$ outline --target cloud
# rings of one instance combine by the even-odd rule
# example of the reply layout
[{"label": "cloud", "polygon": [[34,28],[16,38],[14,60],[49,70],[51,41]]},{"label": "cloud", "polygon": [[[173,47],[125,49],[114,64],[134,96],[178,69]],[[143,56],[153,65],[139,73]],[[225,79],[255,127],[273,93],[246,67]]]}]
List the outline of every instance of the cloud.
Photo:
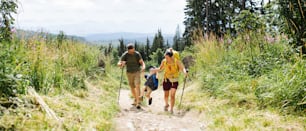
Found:
[{"label": "cloud", "polygon": [[20,0],[21,5],[17,17],[17,27],[29,29],[36,29],[43,28],[53,32],[61,30],[69,34],[83,35],[93,33],[118,32],[122,31],[129,32],[138,32],[149,33],[156,32],[160,27],[164,33],[174,33],[175,29],[178,24],[183,27],[185,0],[108,0],[72,0],[74,1],[66,0]]}]

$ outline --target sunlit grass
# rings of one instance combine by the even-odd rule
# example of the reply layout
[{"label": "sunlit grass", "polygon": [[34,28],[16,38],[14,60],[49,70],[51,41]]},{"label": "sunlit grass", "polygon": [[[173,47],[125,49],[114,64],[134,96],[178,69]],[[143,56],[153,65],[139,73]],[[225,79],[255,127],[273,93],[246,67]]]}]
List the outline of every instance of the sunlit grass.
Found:
[{"label": "sunlit grass", "polygon": [[118,111],[118,107],[116,104],[116,95],[114,92],[116,88],[112,82],[107,82],[110,78],[103,78],[103,81],[96,80],[91,83],[98,83],[93,85],[88,85],[87,90],[82,89],[78,89],[72,92],[64,91],[58,94],[53,94],[52,96],[42,95],[42,96],[45,101],[49,106],[61,120],[60,122],[50,118],[48,118],[42,109],[36,107],[32,109],[26,108],[19,108],[18,109],[3,115],[0,120],[1,126],[8,129],[12,127],[18,130],[65,130],[63,129],[72,130],[107,130],[111,129],[112,125],[112,119]]},{"label": "sunlit grass", "polygon": [[[278,111],[272,108],[262,109],[258,107],[255,103],[249,103],[249,106],[243,105],[237,105],[231,102],[231,99],[222,99],[211,96],[209,92],[204,92],[198,87],[193,87],[192,90],[186,93],[185,100],[183,107],[186,110],[190,109],[198,111],[200,120],[207,130],[225,130],[227,131],[244,130],[296,130],[301,131],[306,129],[305,124],[306,118],[301,116],[291,115],[284,115]],[[196,81],[192,83],[197,83]]]},{"label": "sunlit grass", "polygon": [[291,50],[291,47],[282,40],[271,43],[265,42],[260,34],[254,41],[247,42],[239,37],[235,38],[231,38],[232,43],[228,43],[212,38],[208,39],[200,38],[194,48],[196,53],[194,55],[196,60],[196,64],[191,70],[194,75],[192,83],[197,83],[192,92],[186,92],[186,101],[182,108],[185,110],[196,110],[200,113],[202,121],[208,130],[305,130],[306,121],[305,114],[305,76],[305,60],[300,57]]},{"label": "sunlit grass", "polygon": [[[30,39],[16,41],[16,45],[21,46],[22,53],[17,51],[16,57],[23,56],[16,62],[25,63],[29,66],[19,67],[17,71],[27,79],[28,85],[34,87],[39,94],[60,119],[59,121],[49,118],[35,100],[26,94],[19,94],[18,97],[26,99],[21,103],[29,103],[27,104],[22,104],[15,109],[3,109],[4,113],[0,113],[0,130],[109,130],[112,126],[112,119],[118,111],[118,107],[116,102],[119,83],[120,74],[117,68],[112,67],[111,62],[113,58],[109,56],[102,56],[98,46],[89,45],[79,42],[74,42],[66,40],[60,45],[54,41],[49,42],[39,37],[34,37]],[[98,65],[98,58],[101,58],[107,65],[103,71]]]}]

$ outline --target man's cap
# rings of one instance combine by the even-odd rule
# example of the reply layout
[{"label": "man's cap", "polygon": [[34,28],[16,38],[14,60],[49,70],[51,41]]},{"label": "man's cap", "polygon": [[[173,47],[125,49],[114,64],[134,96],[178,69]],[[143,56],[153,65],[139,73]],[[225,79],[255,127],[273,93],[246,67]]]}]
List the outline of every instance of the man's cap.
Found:
[{"label": "man's cap", "polygon": [[134,49],[134,45],[131,43],[127,45],[127,49]]}]

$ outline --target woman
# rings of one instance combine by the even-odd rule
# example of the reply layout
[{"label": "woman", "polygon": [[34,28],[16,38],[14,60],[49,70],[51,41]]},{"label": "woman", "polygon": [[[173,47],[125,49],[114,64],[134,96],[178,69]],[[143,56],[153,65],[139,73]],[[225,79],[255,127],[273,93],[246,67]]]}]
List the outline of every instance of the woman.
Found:
[{"label": "woman", "polygon": [[161,63],[160,67],[155,70],[159,71],[164,70],[163,86],[164,94],[165,107],[164,108],[165,111],[168,111],[169,105],[168,101],[169,95],[170,93],[170,113],[173,114],[173,109],[175,102],[175,96],[178,85],[178,81],[179,73],[180,71],[184,73],[186,77],[187,73],[183,65],[179,60],[174,57],[173,56],[173,51],[169,50],[167,50],[165,54],[165,58],[164,59]]}]

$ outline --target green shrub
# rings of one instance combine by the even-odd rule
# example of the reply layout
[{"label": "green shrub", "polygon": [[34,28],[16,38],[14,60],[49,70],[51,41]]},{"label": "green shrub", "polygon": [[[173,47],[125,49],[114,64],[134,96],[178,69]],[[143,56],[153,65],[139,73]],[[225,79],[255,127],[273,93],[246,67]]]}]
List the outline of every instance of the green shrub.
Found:
[{"label": "green shrub", "polygon": [[17,39],[9,43],[0,43],[0,56],[1,60],[0,65],[0,76],[1,96],[10,96],[19,93],[25,93],[27,86],[33,86],[37,91],[41,91],[47,94],[50,90],[57,89],[70,89],[85,88],[84,80],[91,75],[94,75],[91,70],[95,70],[98,64],[98,56],[100,53],[97,46],[83,44],[83,43],[74,42],[64,39],[60,45],[52,43],[47,44],[43,38],[38,37],[34,37],[27,40]]},{"label": "green shrub", "polygon": [[306,83],[305,70],[306,64],[304,59],[297,57],[297,56],[289,45],[285,43],[286,41],[282,40],[272,43],[268,43],[261,38],[262,36],[255,33],[250,35],[253,41],[247,42],[239,37],[238,37],[232,41],[234,42],[227,46],[223,42],[212,39],[208,40],[200,40],[200,42],[195,45],[197,61],[195,68],[199,74],[202,84],[202,89],[211,93],[211,95],[231,100],[231,104],[239,105],[243,102],[256,103],[261,107],[265,107],[270,106],[283,109],[289,111],[301,111],[305,110]]},{"label": "green shrub", "polygon": [[25,93],[26,89],[26,87],[29,83],[26,76],[26,72],[29,65],[25,60],[24,55],[23,55],[25,51],[23,49],[24,47],[13,42],[10,43],[2,42],[0,44],[0,60],[1,58],[0,65],[0,97],[14,96],[18,93]]}]

